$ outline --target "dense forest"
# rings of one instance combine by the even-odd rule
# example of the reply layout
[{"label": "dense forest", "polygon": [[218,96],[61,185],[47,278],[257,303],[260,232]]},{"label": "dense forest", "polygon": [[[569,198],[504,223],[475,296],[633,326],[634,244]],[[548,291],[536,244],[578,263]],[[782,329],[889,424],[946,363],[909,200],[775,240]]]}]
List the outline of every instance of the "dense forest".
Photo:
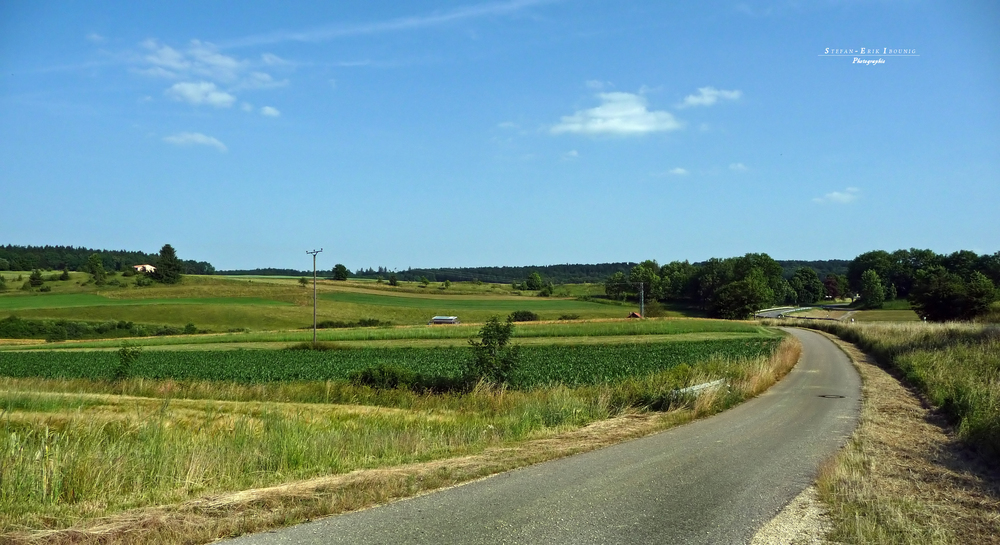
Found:
[{"label": "dense forest", "polygon": [[[8,245],[0,247],[0,270],[28,271],[37,269],[44,270],[58,270],[85,271],[89,270],[89,257],[95,253],[99,256],[105,270],[112,271],[121,271],[138,264],[153,264],[159,258],[158,254],[123,250],[102,250],[68,246],[25,246]],[[215,274],[215,269],[210,263],[190,260],[181,260],[183,274]]]}]

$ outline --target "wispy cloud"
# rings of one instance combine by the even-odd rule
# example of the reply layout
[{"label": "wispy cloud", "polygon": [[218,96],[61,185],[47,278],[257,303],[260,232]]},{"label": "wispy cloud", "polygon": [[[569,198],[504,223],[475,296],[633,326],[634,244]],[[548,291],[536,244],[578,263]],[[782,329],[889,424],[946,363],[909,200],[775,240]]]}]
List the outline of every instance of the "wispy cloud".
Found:
[{"label": "wispy cloud", "polygon": [[275,108],[269,106],[265,106],[261,108],[260,113],[265,116],[272,117],[278,117],[281,115],[280,111]]},{"label": "wispy cloud", "polygon": [[550,128],[552,134],[568,133],[587,134],[638,135],[656,132],[679,130],[684,126],[671,113],[664,111],[650,111],[647,106],[647,100],[641,95],[621,92],[599,93],[596,95],[603,103],[595,108],[579,111],[571,115],[562,117],[560,123]]},{"label": "wispy cloud", "polygon": [[681,104],[677,108],[683,108],[695,106],[711,106],[720,100],[737,100],[742,96],[742,92],[738,90],[720,90],[710,86],[699,88],[697,95],[688,95]]},{"label": "wispy cloud", "polygon": [[162,141],[179,146],[184,146],[199,145],[212,147],[221,152],[226,152],[228,148],[223,143],[217,139],[200,133],[184,132],[169,136],[164,137]]},{"label": "wispy cloud", "polygon": [[235,102],[236,98],[232,95],[217,89],[215,83],[205,82],[183,82],[175,84],[166,90],[165,94],[175,100],[187,102],[194,105],[200,105],[204,104],[219,107],[229,107]]},{"label": "wispy cloud", "polygon": [[505,2],[498,2],[460,7],[435,13],[360,24],[332,25],[299,31],[280,31],[250,36],[224,43],[223,47],[238,47],[255,46],[287,42],[320,42],[348,36],[371,34],[410,30],[432,27],[465,20],[494,16],[512,14],[531,6],[550,2],[552,0],[510,0]]},{"label": "wispy cloud", "polygon": [[677,176],[684,176],[689,174],[689,171],[684,168],[678,167],[673,169],[672,169],[667,173],[669,174]]},{"label": "wispy cloud", "polygon": [[843,192],[835,191],[827,194],[822,197],[812,198],[813,202],[821,203],[846,204],[856,201],[859,197],[860,189],[855,187],[849,187]]},{"label": "wispy cloud", "polygon": [[743,172],[748,170],[748,167],[742,163],[733,163],[729,165],[729,169],[738,172]]},{"label": "wispy cloud", "polygon": [[86,39],[92,43],[98,44],[106,42],[106,38],[96,33],[90,33],[86,35]]},{"label": "wispy cloud", "polygon": [[579,158],[579,153],[578,151],[574,149],[562,154],[562,158],[565,160],[571,160]]}]

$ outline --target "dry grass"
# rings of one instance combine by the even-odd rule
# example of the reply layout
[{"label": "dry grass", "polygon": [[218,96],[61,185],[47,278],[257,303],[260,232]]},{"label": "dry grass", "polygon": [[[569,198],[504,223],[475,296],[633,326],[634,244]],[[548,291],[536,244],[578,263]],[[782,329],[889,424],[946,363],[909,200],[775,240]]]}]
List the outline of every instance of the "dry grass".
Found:
[{"label": "dry grass", "polygon": [[[1,543],[195,543],[288,525],[318,517],[360,509],[458,484],[514,468],[598,448],[665,429],[721,410],[740,400],[759,394],[789,371],[798,359],[801,347],[789,337],[771,358],[754,362],[729,375],[731,388],[727,392],[722,389],[708,391],[688,405],[665,412],[631,412],[583,426],[564,425],[543,433],[535,433],[521,441],[495,443],[479,451],[457,457],[359,470],[242,491],[206,493],[200,497],[165,504],[140,507],[117,513],[92,513],[69,525],[52,523],[49,530],[27,529],[0,535]],[[209,405],[217,412],[227,406],[244,411],[255,409],[301,414],[300,407],[290,404],[274,407],[266,402],[252,408],[244,404],[174,400],[178,409],[184,409],[185,419],[197,420],[195,409]],[[512,394],[501,389],[481,392],[481,396],[501,398]],[[347,410],[365,412],[366,408],[328,407],[332,411]],[[719,377],[707,369],[702,375],[705,380]],[[95,401],[111,401],[110,396]]]},{"label": "dry grass", "polygon": [[853,359],[863,379],[863,405],[859,426],[851,440],[841,453],[822,468],[818,482],[821,497],[829,506],[835,528],[828,538],[843,543],[914,544],[938,543],[945,544],[1000,543],[1000,475],[960,442],[941,414],[929,407],[921,398],[876,364],[873,358],[858,350],[855,346],[833,338]]}]

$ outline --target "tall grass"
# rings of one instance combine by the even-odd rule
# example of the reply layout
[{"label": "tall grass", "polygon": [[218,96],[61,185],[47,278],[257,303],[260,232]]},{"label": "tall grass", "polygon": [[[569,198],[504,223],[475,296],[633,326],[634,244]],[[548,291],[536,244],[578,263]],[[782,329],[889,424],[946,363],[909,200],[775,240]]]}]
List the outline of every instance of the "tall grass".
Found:
[{"label": "tall grass", "polygon": [[[170,504],[205,495],[262,487],[317,476],[465,455],[577,428],[624,412],[686,408],[693,414],[712,413],[759,393],[793,365],[798,354],[795,342],[789,338],[772,354],[749,359],[715,357],[614,383],[571,388],[559,385],[522,392],[482,384],[469,393],[438,395],[418,394],[403,390],[376,390],[339,381],[251,385],[140,380],[135,379],[116,385],[80,380],[2,379],[0,383],[0,437],[6,438],[0,444],[0,541],[24,530],[54,529],[144,506]],[[730,387],[716,389],[696,398],[677,395],[678,388],[725,377]],[[317,397],[350,405],[316,404]],[[184,400],[181,396],[213,398]],[[292,402],[308,399],[309,405]]]},{"label": "tall grass", "polygon": [[995,462],[1000,463],[1000,327],[993,325],[958,323],[937,324],[919,323],[892,323],[844,324],[830,322],[798,325],[826,331],[858,346],[875,357],[880,363],[898,369],[908,382],[920,390],[932,404],[940,408],[953,420],[960,438],[979,448]]}]

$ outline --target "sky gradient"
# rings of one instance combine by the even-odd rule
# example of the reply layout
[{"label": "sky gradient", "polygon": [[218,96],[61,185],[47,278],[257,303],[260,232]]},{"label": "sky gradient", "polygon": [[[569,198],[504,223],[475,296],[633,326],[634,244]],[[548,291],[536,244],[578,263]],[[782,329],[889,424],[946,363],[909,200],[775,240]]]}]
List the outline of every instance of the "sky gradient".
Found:
[{"label": "sky gradient", "polygon": [[212,262],[219,269],[312,266],[306,250],[324,248],[319,267],[432,267],[691,260],[765,252],[777,259],[849,259],[871,249],[927,248],[945,253],[964,248],[988,254],[1000,250],[1000,10],[997,4],[906,1],[711,2],[475,1],[460,2],[0,2],[0,244],[81,246],[154,252],[169,242],[181,258]]}]

